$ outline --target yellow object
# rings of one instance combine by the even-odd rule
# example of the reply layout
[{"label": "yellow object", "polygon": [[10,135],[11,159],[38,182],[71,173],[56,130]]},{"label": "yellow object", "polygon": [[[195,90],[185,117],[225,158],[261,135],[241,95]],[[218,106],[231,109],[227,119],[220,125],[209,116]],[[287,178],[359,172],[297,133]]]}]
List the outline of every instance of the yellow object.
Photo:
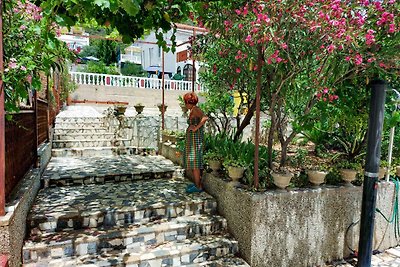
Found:
[{"label": "yellow object", "polygon": [[[242,108],[243,109],[239,110],[239,107],[241,103],[241,98],[239,92],[235,91],[233,94],[234,100],[234,106],[233,115],[236,116],[237,116],[238,112],[239,112],[244,115],[247,114],[247,107],[242,106]],[[246,105],[247,103],[247,94],[245,93],[243,93],[243,104]]]}]

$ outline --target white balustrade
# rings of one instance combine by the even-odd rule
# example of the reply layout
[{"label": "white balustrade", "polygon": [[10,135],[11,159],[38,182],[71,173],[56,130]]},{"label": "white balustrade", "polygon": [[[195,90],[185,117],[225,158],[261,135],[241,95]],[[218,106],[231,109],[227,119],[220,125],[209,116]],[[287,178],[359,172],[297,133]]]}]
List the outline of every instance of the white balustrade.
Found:
[{"label": "white balustrade", "polygon": [[[93,73],[75,72],[70,72],[71,78],[72,81],[79,85],[96,85],[107,86],[128,87],[145,88],[158,89],[162,89],[162,79],[129,76],[115,75]],[[188,81],[169,80],[165,79],[164,82],[165,86],[165,90],[192,91],[192,82]],[[196,82],[194,88],[195,91],[204,91],[203,87],[200,83]]]}]

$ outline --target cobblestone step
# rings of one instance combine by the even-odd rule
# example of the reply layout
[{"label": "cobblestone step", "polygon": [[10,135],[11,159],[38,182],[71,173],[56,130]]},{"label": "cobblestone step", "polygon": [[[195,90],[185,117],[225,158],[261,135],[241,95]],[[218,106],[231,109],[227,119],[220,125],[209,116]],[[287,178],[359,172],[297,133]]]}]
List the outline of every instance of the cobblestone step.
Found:
[{"label": "cobblestone step", "polygon": [[169,160],[161,156],[143,156],[134,155],[130,156],[125,156],[93,157],[86,158],[82,157],[56,157],[52,158],[42,176],[45,186],[66,186],[70,185],[99,184],[103,184],[107,182],[121,182],[137,180],[178,177],[183,177],[182,173],[177,173],[180,169]]},{"label": "cobblestone step", "polygon": [[36,229],[32,232],[23,249],[23,262],[26,263],[34,262],[39,259],[67,258],[73,256],[81,256],[100,253],[102,249],[111,249],[115,250],[126,249],[136,249],[143,246],[157,246],[170,241],[184,240],[198,236],[212,235],[225,233],[226,229],[226,221],[223,217],[215,215],[195,215],[193,216],[184,216],[168,221],[164,219],[140,225],[133,225],[128,227],[89,229],[56,233],[42,233]]},{"label": "cobblestone step", "polygon": [[104,122],[106,118],[104,116],[88,117],[63,117],[57,116],[55,121],[56,125],[58,123],[86,123],[90,122],[99,123]]},{"label": "cobblestone step", "polygon": [[43,232],[69,231],[79,229],[105,227],[122,226],[162,219],[169,219],[186,216],[205,214],[215,214],[217,205],[215,199],[205,193],[187,195],[185,191],[188,182],[177,179],[138,180],[133,183],[120,183],[112,184],[46,188],[40,191],[28,217],[28,225],[31,229],[36,228]]},{"label": "cobblestone step", "polygon": [[124,139],[120,138],[118,139],[112,140],[108,139],[86,140],[82,139],[74,140],[53,140],[52,144],[54,149],[61,148],[81,148],[102,147],[115,147],[113,146],[119,147],[117,146],[129,147],[133,145],[134,141],[129,139]]},{"label": "cobblestone step", "polygon": [[[40,260],[40,266],[55,266],[59,267],[66,266],[129,266],[135,267],[144,266],[193,266],[193,264],[199,264],[203,262],[212,261],[227,256],[232,256],[238,252],[238,246],[237,241],[233,241],[227,236],[210,236],[200,237],[184,240],[167,242],[159,246],[145,246],[119,251],[112,250],[108,251],[104,250],[101,254],[93,255],[89,255],[78,257],[71,257],[70,259]],[[23,266],[39,266],[35,263],[30,264],[26,264]]]},{"label": "cobblestone step", "polygon": [[53,141],[56,140],[56,141],[60,140],[67,140],[65,141],[72,140],[101,140],[99,139],[107,140],[111,140],[114,138],[115,134],[111,132],[106,132],[104,133],[95,134],[91,133],[81,133],[61,134],[55,134],[53,137]]},{"label": "cobblestone step", "polygon": [[74,129],[74,128],[78,129],[83,127],[88,128],[108,128],[109,124],[105,121],[98,121],[94,122],[56,122],[54,128],[57,129]]},{"label": "cobblestone step", "polygon": [[55,157],[94,157],[107,156],[130,155],[151,155],[155,154],[154,149],[150,148],[146,148],[134,146],[127,146],[123,147],[93,147],[71,148],[52,148],[52,156]]}]

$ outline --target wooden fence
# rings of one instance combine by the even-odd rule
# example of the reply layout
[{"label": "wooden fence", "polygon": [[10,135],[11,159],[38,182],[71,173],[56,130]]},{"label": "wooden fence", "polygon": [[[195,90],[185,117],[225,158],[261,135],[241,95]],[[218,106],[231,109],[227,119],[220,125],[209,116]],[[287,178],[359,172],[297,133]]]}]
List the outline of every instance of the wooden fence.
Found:
[{"label": "wooden fence", "polygon": [[16,185],[37,160],[37,148],[36,125],[35,110],[25,110],[17,114],[13,114],[12,121],[6,121],[5,134],[5,196],[7,198]]},{"label": "wooden fence", "polygon": [[49,118],[48,113],[49,113],[48,109],[48,105],[47,101],[39,99],[38,98],[37,105],[37,124],[38,138],[37,136],[38,141],[38,145],[39,145],[48,140],[49,136]]}]

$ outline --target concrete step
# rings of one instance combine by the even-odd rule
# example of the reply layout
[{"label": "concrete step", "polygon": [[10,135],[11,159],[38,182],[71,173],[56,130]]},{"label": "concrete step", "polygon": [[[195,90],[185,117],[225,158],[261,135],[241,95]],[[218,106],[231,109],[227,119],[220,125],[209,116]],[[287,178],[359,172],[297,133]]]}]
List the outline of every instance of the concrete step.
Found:
[{"label": "concrete step", "polygon": [[140,225],[133,225],[125,227],[89,229],[59,233],[42,233],[39,231],[33,231],[23,247],[23,262],[28,263],[35,262],[40,258],[41,260],[46,259],[67,258],[73,256],[83,256],[91,254],[98,254],[103,249],[121,250],[122,249],[135,249],[145,246],[158,246],[166,242],[173,241],[183,240],[199,236],[221,234],[226,232],[226,221],[223,217],[215,215],[196,215],[179,217],[170,221],[160,220]]},{"label": "concrete step", "polygon": [[118,138],[113,140],[107,139],[85,140],[86,139],[66,140],[53,140],[52,145],[54,149],[65,148],[83,148],[104,147],[115,147],[113,146],[120,147],[118,146],[128,147],[133,146],[133,140],[129,139]]},{"label": "concrete step", "polygon": [[92,185],[48,188],[42,189],[39,193],[28,217],[28,226],[32,229],[36,228],[42,232],[52,233],[51,232],[103,227],[125,226],[138,223],[144,223],[154,220],[178,218],[176,217],[204,214],[215,214],[217,205],[215,199],[205,193],[193,194],[185,194],[187,183],[179,179],[158,179],[156,180],[143,180],[132,183],[113,183],[101,185]]},{"label": "concrete step", "polygon": [[146,148],[134,146],[130,146],[120,147],[112,146],[114,147],[93,147],[71,148],[56,148],[52,149],[52,157],[92,157],[107,156],[130,155],[151,155],[155,154],[155,150],[151,148]]},{"label": "concrete step", "polygon": [[42,176],[42,178],[46,187],[51,186],[83,185],[88,184],[103,184],[107,182],[122,182],[147,179],[163,178],[182,177],[183,173],[178,173],[179,168],[173,164],[173,162],[161,156],[152,155],[147,156],[131,155],[133,156],[86,157],[53,157],[50,161]]},{"label": "concrete step", "polygon": [[83,123],[65,122],[61,122],[63,123],[57,122],[59,123],[55,123],[55,129],[65,129],[76,128],[78,129],[83,127],[88,128],[104,128],[104,127],[108,128],[109,124],[105,122],[87,122]]},{"label": "concrete step", "polygon": [[111,140],[114,138],[115,134],[111,132],[107,132],[105,133],[80,133],[60,134],[54,134],[53,139],[53,141],[70,140]]},{"label": "concrete step", "polygon": [[[59,267],[66,266],[134,266],[184,266],[203,263],[221,258],[227,256],[232,256],[238,252],[238,246],[237,241],[230,240],[229,236],[221,235],[213,235],[209,236],[203,236],[195,238],[183,240],[167,242],[159,246],[143,246],[125,250],[103,250],[101,254],[89,255],[78,257],[72,257],[68,259],[44,260],[39,261],[40,266],[55,266]],[[38,263],[24,264],[24,266],[38,266]]]}]

